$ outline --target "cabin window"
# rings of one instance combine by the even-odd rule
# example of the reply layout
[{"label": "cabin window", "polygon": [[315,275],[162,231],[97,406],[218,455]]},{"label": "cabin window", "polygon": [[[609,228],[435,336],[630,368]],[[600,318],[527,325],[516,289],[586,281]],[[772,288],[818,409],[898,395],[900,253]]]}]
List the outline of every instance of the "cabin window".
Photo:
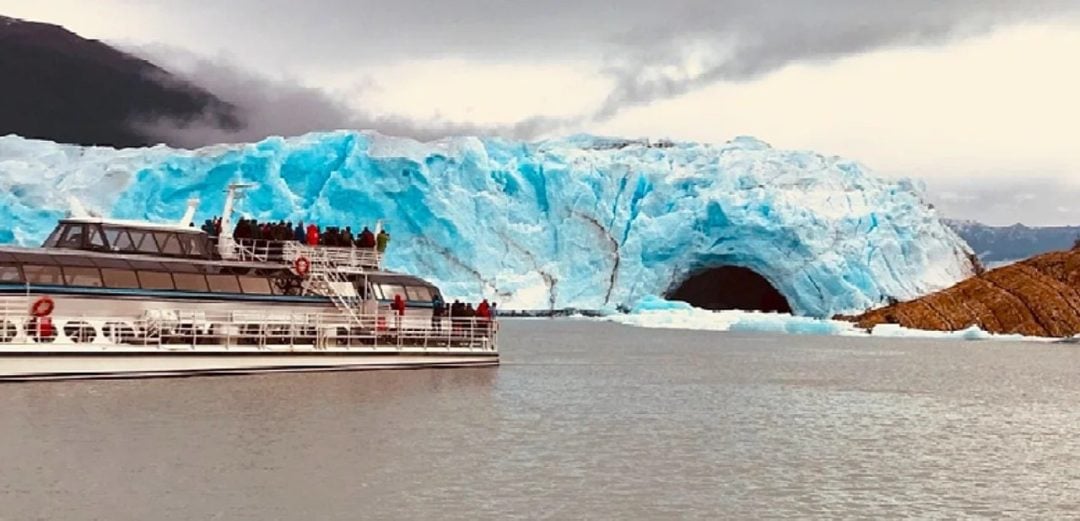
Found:
[{"label": "cabin window", "polygon": [[204,242],[201,235],[187,234],[180,234],[179,238],[182,246],[187,255],[203,257],[205,254]]},{"label": "cabin window", "polygon": [[88,234],[87,247],[92,250],[107,250],[107,248],[103,234],[99,225],[90,224],[92,225],[88,225]]},{"label": "cabin window", "polygon": [[139,283],[134,271],[121,269],[103,268],[101,270],[103,280],[106,287],[115,288],[139,288]]},{"label": "cabin window", "polygon": [[19,267],[16,265],[0,265],[0,282],[22,282],[23,280]]},{"label": "cabin window", "polygon": [[240,284],[244,293],[253,294],[272,294],[268,278],[256,277],[240,276],[239,278]]},{"label": "cabin window", "polygon": [[392,284],[381,284],[382,295],[384,299],[390,300],[394,299],[396,295],[400,295],[404,299],[408,298],[404,286]]},{"label": "cabin window", "polygon": [[214,274],[210,275],[206,275],[212,292],[239,293],[241,292],[239,283],[236,276],[232,275],[226,275]]},{"label": "cabin window", "polygon": [[88,259],[92,260],[95,266],[102,268],[116,268],[127,269],[131,267],[126,261],[122,259],[103,257],[92,257]]},{"label": "cabin window", "polygon": [[177,273],[173,272],[173,277],[176,285],[176,289],[186,291],[195,291],[204,292],[208,291],[208,287],[206,279],[203,275],[191,273]]},{"label": "cabin window", "polygon": [[143,253],[159,253],[159,249],[154,239],[153,234],[134,230],[130,230],[132,240],[136,247],[136,250]]},{"label": "cabin window", "polygon": [[96,266],[91,257],[78,256],[74,255],[67,255],[61,256],[57,255],[52,258],[56,263],[66,267],[70,266],[85,267],[96,267]]},{"label": "cabin window", "polygon": [[158,242],[161,246],[161,253],[168,255],[183,255],[183,252],[179,240],[175,234],[156,233],[155,236]]},{"label": "cabin window", "polygon": [[136,259],[132,259],[127,262],[136,270],[155,271],[172,271],[162,263],[150,260]]},{"label": "cabin window", "polygon": [[140,285],[143,289],[153,289],[170,290],[174,289],[172,278],[170,274],[165,272],[137,271]]},{"label": "cabin window", "polygon": [[101,276],[97,269],[93,268],[79,267],[65,267],[63,270],[66,284],[70,286],[99,287],[103,286]]},{"label": "cabin window", "polygon": [[406,289],[408,300],[422,302],[427,302],[432,300],[432,295],[429,288],[421,286],[408,286]]},{"label": "cabin window", "polygon": [[83,247],[83,242],[85,234],[85,227],[81,224],[76,224],[74,225],[68,225],[65,233],[59,241],[58,246],[62,248],[71,248],[78,249]]},{"label": "cabin window", "polygon": [[164,263],[165,269],[175,274],[178,272],[185,273],[195,273],[200,274],[204,272],[202,265],[182,262],[171,262],[169,263]]},{"label": "cabin window", "polygon": [[22,268],[29,283],[60,285],[63,284],[61,269],[57,266],[48,266],[26,265]]},{"label": "cabin window", "polygon": [[13,253],[14,258],[19,262],[31,264],[56,264],[55,260],[50,256],[37,253]]},{"label": "cabin window", "polygon": [[120,228],[107,227],[105,230],[105,236],[112,250],[117,251],[134,251],[136,248],[127,230]]},{"label": "cabin window", "polygon": [[43,247],[57,247],[61,234],[65,230],[65,226],[57,226],[51,233],[44,243],[43,242]]}]

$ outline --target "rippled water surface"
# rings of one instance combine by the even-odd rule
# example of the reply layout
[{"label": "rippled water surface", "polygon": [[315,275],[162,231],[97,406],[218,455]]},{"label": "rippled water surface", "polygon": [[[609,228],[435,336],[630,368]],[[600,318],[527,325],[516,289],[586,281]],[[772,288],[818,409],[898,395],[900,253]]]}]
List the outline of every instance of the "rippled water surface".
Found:
[{"label": "rippled water surface", "polygon": [[501,368],[275,375],[124,381],[62,382],[0,385],[0,519],[607,519],[1008,516],[1029,519],[1080,515],[1080,350],[1062,345],[938,342],[649,330],[583,321],[505,321],[502,332],[504,364]]}]

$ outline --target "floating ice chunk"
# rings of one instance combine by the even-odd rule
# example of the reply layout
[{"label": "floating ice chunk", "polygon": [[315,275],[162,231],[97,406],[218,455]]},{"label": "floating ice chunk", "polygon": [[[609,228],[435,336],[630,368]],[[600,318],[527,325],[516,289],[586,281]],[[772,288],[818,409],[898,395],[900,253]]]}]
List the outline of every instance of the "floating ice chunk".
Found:
[{"label": "floating ice chunk", "polygon": [[653,299],[642,309],[635,309],[631,314],[612,314],[599,319],[638,327],[676,329],[773,333],[804,335],[835,335],[860,337],[959,340],[1031,341],[1038,342],[1058,341],[1059,339],[992,334],[974,326],[956,332],[916,330],[893,324],[879,324],[869,331],[858,328],[850,322],[797,316],[780,313],[764,313],[733,310],[727,311],[712,311],[688,307],[678,307],[680,303]]}]

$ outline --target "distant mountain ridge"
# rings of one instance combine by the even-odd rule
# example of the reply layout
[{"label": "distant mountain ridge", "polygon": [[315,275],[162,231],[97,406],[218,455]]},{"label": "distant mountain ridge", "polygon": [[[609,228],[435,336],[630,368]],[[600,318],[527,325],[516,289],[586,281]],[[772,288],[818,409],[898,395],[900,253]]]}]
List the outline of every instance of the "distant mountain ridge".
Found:
[{"label": "distant mountain ridge", "polygon": [[239,125],[235,108],[202,89],[170,74],[154,64],[118,50],[100,41],[83,38],[60,26],[0,16],[0,135],[12,134],[73,144],[130,147],[155,145],[157,140],[138,129],[138,122],[152,122],[160,118],[184,122],[206,117],[214,118],[225,128]]},{"label": "distant mountain ridge", "polygon": [[1080,226],[1029,227],[1019,223],[1009,226],[989,226],[975,221],[943,219],[944,223],[951,228],[967,242],[982,261],[990,263],[1020,260],[1051,251],[1070,250],[1080,236]]}]

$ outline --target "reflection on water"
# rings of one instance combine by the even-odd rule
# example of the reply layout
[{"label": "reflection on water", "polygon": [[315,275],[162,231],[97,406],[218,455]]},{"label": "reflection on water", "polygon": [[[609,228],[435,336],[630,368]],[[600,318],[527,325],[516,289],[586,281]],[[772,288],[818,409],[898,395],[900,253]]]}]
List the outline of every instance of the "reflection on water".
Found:
[{"label": "reflection on water", "polygon": [[427,370],[120,381],[34,383],[0,386],[0,519],[506,519],[788,517],[983,516],[1062,517],[1080,507],[1077,423],[1079,350],[1060,346],[776,336],[634,329],[610,324],[573,321],[507,321],[503,327],[504,365],[496,369]]}]

